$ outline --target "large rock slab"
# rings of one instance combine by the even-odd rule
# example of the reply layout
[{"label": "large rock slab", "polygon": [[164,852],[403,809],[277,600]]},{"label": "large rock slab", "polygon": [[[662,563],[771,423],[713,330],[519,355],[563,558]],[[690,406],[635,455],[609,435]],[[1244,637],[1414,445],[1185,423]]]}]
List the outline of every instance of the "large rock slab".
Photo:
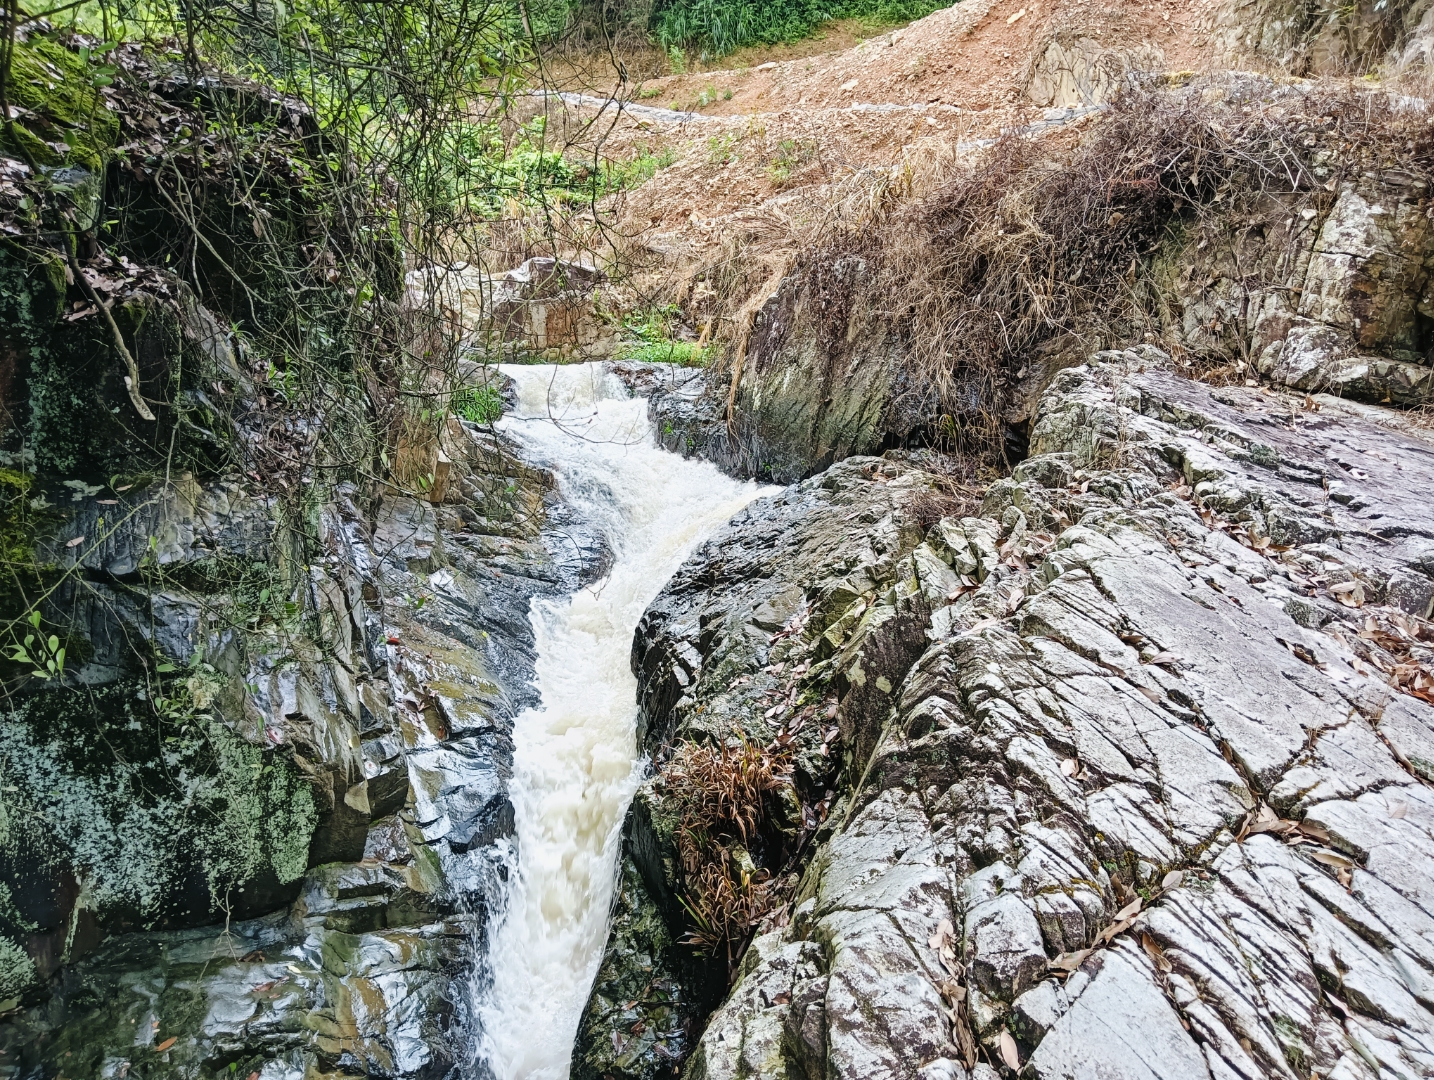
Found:
[{"label": "large rock slab", "polygon": [[[962,1078],[995,1071],[1041,1077],[1434,1076],[1434,867],[1433,712],[1425,687],[1433,517],[1420,500],[1434,478],[1434,445],[1389,412],[1238,387],[1216,390],[1152,369],[1150,352],[1109,354],[1059,375],[1040,403],[1029,460],[988,490],[980,515],[940,520],[913,552],[934,551],[958,584],[930,598],[921,653],[895,683],[890,706],[843,735],[848,754],[831,811],[789,906],[762,929],[694,1051],[689,1076]],[[833,624],[814,614],[785,656],[791,664],[820,655]],[[685,691],[696,707],[708,699],[696,679]]]}]

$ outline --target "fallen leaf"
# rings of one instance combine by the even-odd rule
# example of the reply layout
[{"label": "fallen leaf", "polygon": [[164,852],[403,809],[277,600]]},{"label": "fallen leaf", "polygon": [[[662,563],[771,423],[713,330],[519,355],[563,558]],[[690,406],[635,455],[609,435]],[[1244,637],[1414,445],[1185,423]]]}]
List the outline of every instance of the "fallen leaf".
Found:
[{"label": "fallen leaf", "polygon": [[159,1044],[156,1048],[156,1053],[161,1053],[165,1052],[175,1045],[178,1037],[172,1036]]},{"label": "fallen leaf", "polygon": [[1303,836],[1322,843],[1328,844],[1330,840],[1330,835],[1326,829],[1309,823],[1302,822],[1298,826],[1298,830]]},{"label": "fallen leaf", "polygon": [[1053,969],[1069,972],[1075,971],[1094,950],[1087,948],[1063,954],[1050,962],[1048,966]]},{"label": "fallen leaf", "polygon": [[1389,812],[1390,819],[1402,819],[1406,817],[1408,809],[1408,802],[1401,802],[1392,807]]},{"label": "fallen leaf", "polygon": [[1339,595],[1352,592],[1359,587],[1359,583],[1355,581],[1345,581],[1330,586],[1329,591],[1334,594]]},{"label": "fallen leaf", "polygon": [[1162,695],[1155,691],[1147,687],[1141,686],[1137,686],[1138,690],[1153,703],[1160,704],[1163,700]]},{"label": "fallen leaf", "polygon": [[1311,856],[1314,860],[1322,864],[1341,869],[1350,869],[1355,865],[1351,859],[1333,852],[1325,851],[1315,851]]},{"label": "fallen leaf", "polygon": [[771,1001],[773,1005],[782,1005],[789,1004],[791,1000],[791,996],[789,992],[784,991],[777,994],[772,997]]},{"label": "fallen leaf", "polygon": [[1079,764],[1077,760],[1073,758],[1067,758],[1061,762],[1061,770],[1067,777],[1075,777],[1079,771]]},{"label": "fallen leaf", "polygon": [[1178,655],[1168,651],[1161,651],[1150,658],[1147,662],[1151,664],[1162,665],[1171,665],[1180,661],[1181,658]]},{"label": "fallen leaf", "polygon": [[1003,1030],[1000,1035],[999,1044],[1000,1054],[1007,1067],[1014,1071],[1019,1071],[1020,1065],[1020,1056],[1014,1039],[1008,1031]]},{"label": "fallen leaf", "polygon": [[1132,918],[1141,911],[1143,903],[1143,899],[1138,896],[1115,915],[1115,922],[1121,922]]},{"label": "fallen leaf", "polygon": [[1163,950],[1150,934],[1141,934],[1141,941],[1142,946],[1158,969],[1164,973],[1168,973],[1174,969],[1169,960],[1165,958]]},{"label": "fallen leaf", "polygon": [[954,927],[949,919],[942,919],[933,933],[928,940],[930,946],[934,949],[940,950],[949,942],[954,939]]},{"label": "fallen leaf", "polygon": [[85,537],[82,535],[74,538],[67,542],[65,546],[68,548],[74,548],[84,541]]},{"label": "fallen leaf", "polygon": [[1161,884],[1162,891],[1169,891],[1179,887],[1183,883],[1184,875],[1184,871],[1180,870],[1172,870],[1163,877]]}]

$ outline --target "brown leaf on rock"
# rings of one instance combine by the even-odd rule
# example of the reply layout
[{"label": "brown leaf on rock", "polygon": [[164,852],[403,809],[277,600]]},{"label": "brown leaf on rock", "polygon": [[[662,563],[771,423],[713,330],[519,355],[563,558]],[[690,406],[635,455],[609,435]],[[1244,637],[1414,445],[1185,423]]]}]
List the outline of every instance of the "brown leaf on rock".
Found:
[{"label": "brown leaf on rock", "polygon": [[1049,967],[1054,970],[1068,972],[1074,972],[1094,950],[1087,948],[1063,954],[1049,962]]},{"label": "brown leaf on rock", "polygon": [[1118,922],[1131,919],[1142,910],[1143,902],[1143,898],[1138,896],[1124,907],[1116,914],[1115,919]]},{"label": "brown leaf on rock", "polygon": [[999,1042],[999,1049],[1003,1061],[1012,1071],[1019,1071],[1021,1062],[1018,1049],[1014,1039],[1009,1031],[1003,1030],[1000,1035]]},{"label": "brown leaf on rock", "polygon": [[1140,937],[1142,947],[1150,957],[1157,969],[1164,973],[1172,972],[1173,968],[1169,960],[1165,958],[1163,950],[1150,934],[1144,932]]},{"label": "brown leaf on rock", "polygon": [[171,1036],[156,1046],[156,1053],[164,1053],[174,1046],[177,1041],[177,1036]]},{"label": "brown leaf on rock", "polygon": [[954,940],[954,926],[950,920],[943,918],[938,924],[937,928],[928,939],[928,944],[934,949],[940,950],[950,942]]}]

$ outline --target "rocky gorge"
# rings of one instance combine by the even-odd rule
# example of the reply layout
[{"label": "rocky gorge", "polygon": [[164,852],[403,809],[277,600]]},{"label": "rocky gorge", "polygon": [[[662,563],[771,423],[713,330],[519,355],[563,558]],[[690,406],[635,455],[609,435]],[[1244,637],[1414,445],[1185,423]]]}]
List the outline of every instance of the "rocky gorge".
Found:
[{"label": "rocky gorge", "polygon": [[[621,173],[572,171],[603,97],[540,94],[446,164],[492,168],[442,244],[421,249],[408,189],[336,137],[332,108],[202,64],[180,36],[143,47],[0,21],[19,83],[0,141],[0,683],[0,1078],[544,1078],[1367,1078],[1434,1076],[1434,512],[1430,512],[1434,131],[1425,97],[1332,77],[1361,49],[1406,59],[1427,36],[1419,4],[1289,16],[1277,5],[1212,4],[1204,14],[1221,50],[1261,70],[1162,71],[1162,53],[1111,33],[1031,35],[1024,94],[1046,112],[840,176],[799,139],[763,167],[785,217],[722,229],[690,213],[681,244],[645,233],[589,242],[665,182],[659,142],[696,128],[699,166],[733,178],[765,131],[733,135],[702,111],[619,105],[649,142]],[[1038,11],[973,0],[900,32],[1010,33]],[[896,31],[840,61],[871,65],[899,52]],[[795,171],[821,166],[824,184],[781,195]]]}]

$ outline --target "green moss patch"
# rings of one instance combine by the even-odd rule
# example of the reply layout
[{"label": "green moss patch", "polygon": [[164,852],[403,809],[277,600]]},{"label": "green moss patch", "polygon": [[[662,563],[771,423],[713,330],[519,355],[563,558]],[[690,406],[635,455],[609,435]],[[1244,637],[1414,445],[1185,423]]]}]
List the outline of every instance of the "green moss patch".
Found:
[{"label": "green moss patch", "polygon": [[107,107],[98,87],[108,82],[108,67],[90,63],[90,57],[36,36],[27,42],[16,42],[7,92],[11,105],[22,109],[18,121],[0,134],[0,148],[41,165],[75,165],[99,172],[119,138],[119,121]]},{"label": "green moss patch", "polygon": [[0,719],[0,759],[4,764],[6,818],[29,823],[3,839],[5,849],[38,851],[50,862],[73,866],[97,912],[147,923],[209,915],[209,910],[191,911],[193,887],[202,880],[211,906],[218,908],[229,892],[258,877],[272,874],[282,883],[302,876],[317,815],[310,785],[284,756],[247,743],[198,706],[214,697],[216,675],[191,671],[156,684],[127,681],[91,691],[58,689],[42,692]]}]

